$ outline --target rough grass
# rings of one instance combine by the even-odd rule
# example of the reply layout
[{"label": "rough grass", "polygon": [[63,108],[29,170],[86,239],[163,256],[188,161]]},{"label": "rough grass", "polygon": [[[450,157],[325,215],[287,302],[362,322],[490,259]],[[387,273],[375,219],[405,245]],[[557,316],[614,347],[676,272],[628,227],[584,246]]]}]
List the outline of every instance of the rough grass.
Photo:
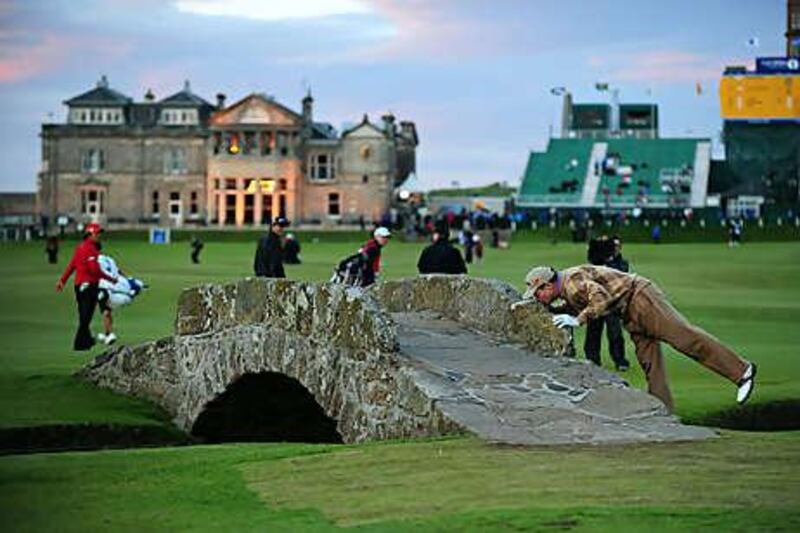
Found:
[{"label": "rough grass", "polygon": [[[8,457],[0,458],[0,523],[3,530],[305,530],[347,526],[383,530],[584,529],[653,529],[797,530],[800,525],[800,433],[725,432],[722,439],[706,443],[597,448],[524,449],[488,446],[471,439],[333,447],[294,445],[241,445]],[[752,401],[756,404],[800,399],[799,328],[795,325],[800,312],[800,243],[768,243],[730,249],[721,244],[663,245],[628,245],[625,251],[636,271],[657,281],[686,316],[760,364],[758,387]],[[165,426],[164,416],[148,404],[89,387],[69,377],[92,356],[70,352],[75,323],[73,294],[56,295],[53,286],[68,256],[66,249],[57,268],[47,264],[39,245],[4,245],[0,247],[0,428],[77,423]],[[153,287],[134,305],[118,312],[116,328],[123,342],[133,343],[171,334],[176,297],[183,287],[201,282],[237,279],[250,273],[254,244],[208,242],[200,265],[190,265],[187,243],[164,247],[112,240],[105,246],[124,268],[147,280]],[[733,405],[734,387],[683,356],[666,351],[679,416],[695,421]],[[583,261],[584,247],[568,244],[516,243],[510,251],[488,250],[485,262],[472,268],[473,275],[505,279],[520,288],[525,273],[532,264],[570,265]],[[326,280],[335,261],[351,252],[357,243],[304,243],[304,265],[288,268],[290,278]],[[420,246],[393,242],[385,251],[384,272],[389,279],[412,274]],[[625,377],[641,388],[643,379],[635,365]]]}]

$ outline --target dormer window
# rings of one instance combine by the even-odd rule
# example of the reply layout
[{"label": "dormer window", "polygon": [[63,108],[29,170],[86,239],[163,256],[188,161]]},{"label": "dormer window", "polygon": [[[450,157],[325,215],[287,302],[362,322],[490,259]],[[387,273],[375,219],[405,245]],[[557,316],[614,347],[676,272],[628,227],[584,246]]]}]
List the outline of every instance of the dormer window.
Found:
[{"label": "dormer window", "polygon": [[123,124],[123,118],[122,109],[113,108],[72,108],[69,113],[68,118],[68,122],[74,124],[95,125]]},{"label": "dormer window", "polygon": [[198,113],[196,109],[171,109],[167,108],[162,110],[160,120],[162,124],[169,125],[194,125],[198,124]]}]

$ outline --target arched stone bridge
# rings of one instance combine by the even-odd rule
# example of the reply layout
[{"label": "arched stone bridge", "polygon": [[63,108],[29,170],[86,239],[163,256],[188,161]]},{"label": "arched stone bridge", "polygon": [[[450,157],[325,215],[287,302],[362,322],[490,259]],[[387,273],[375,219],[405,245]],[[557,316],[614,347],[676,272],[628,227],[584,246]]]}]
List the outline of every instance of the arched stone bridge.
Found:
[{"label": "arched stone bridge", "polygon": [[551,325],[550,315],[536,303],[510,311],[510,304],[520,298],[518,291],[503,282],[460,276],[433,275],[381,283],[365,291],[337,285],[251,278],[225,285],[207,285],[185,290],[179,299],[174,336],[131,347],[121,346],[100,356],[79,374],[97,385],[154,402],[169,413],[179,428],[211,440],[287,440],[360,442],[369,440],[432,436],[468,431],[491,441],[525,444],[625,442],[698,439],[714,435],[709,429],[680,425],[655,398],[628,386],[622,379],[590,364],[567,357],[571,348],[567,334]]}]

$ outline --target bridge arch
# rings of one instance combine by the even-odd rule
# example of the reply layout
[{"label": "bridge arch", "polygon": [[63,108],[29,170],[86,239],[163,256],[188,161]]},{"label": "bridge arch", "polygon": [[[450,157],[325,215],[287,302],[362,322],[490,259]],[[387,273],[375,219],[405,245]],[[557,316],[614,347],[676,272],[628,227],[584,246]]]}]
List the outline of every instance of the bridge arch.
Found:
[{"label": "bridge arch", "polygon": [[238,378],[222,393],[206,404],[192,425],[191,434],[209,443],[246,441],[279,442],[342,443],[343,439],[337,429],[337,422],[328,416],[312,394],[298,380],[276,372],[246,373]]}]

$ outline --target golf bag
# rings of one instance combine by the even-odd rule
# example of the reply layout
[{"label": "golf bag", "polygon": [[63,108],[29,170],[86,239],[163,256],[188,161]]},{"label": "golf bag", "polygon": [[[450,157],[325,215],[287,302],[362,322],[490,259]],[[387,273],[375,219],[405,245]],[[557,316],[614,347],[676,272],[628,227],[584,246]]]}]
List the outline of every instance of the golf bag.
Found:
[{"label": "golf bag", "polygon": [[366,259],[360,251],[343,259],[334,269],[330,282],[359,287],[363,286],[364,276],[364,272],[367,267]]},{"label": "golf bag", "polygon": [[109,276],[114,277],[118,280],[116,284],[102,278],[99,284],[99,288],[104,290],[99,291],[98,298],[105,298],[107,292],[108,304],[112,309],[131,304],[133,300],[146,286],[142,281],[136,278],[128,277],[121,274],[113,258],[105,255],[99,255],[98,260],[101,269]]}]

